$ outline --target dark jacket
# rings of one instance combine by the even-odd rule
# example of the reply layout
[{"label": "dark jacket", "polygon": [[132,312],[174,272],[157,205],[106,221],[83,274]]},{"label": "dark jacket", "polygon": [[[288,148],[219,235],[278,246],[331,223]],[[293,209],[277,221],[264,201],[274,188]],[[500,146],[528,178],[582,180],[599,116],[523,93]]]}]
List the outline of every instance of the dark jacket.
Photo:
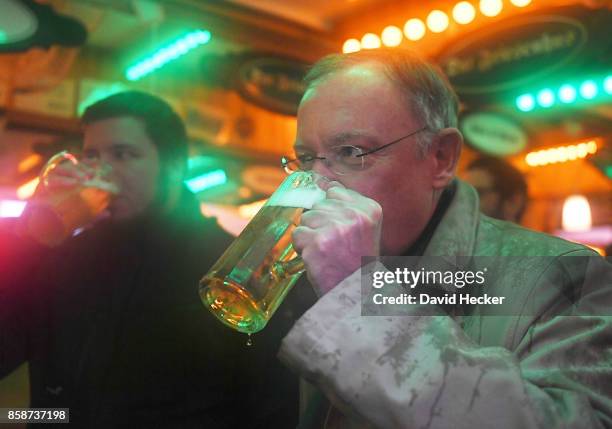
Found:
[{"label": "dark jacket", "polygon": [[34,276],[26,275],[0,303],[0,378],[27,359],[30,363],[31,407],[70,407],[70,420],[80,427],[189,427],[208,428],[261,427],[290,428],[296,426],[298,401],[297,380],[275,358],[281,338],[291,327],[293,319],[301,313],[288,304],[262,333],[254,336],[254,346],[246,347],[246,337],[222,325],[203,306],[198,295],[198,282],[232,240],[213,220],[202,218],[194,201],[184,198],[180,208],[169,215],[148,215],[124,224],[103,223],[73,238],[46,256]]}]

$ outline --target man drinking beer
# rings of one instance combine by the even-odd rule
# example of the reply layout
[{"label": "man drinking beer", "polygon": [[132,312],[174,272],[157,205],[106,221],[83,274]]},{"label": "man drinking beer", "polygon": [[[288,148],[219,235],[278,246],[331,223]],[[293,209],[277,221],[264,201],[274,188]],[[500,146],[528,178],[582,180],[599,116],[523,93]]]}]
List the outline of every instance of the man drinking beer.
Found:
[{"label": "man drinking beer", "polygon": [[[197,291],[197,282],[232,240],[210,219],[202,218],[196,199],[181,185],[187,162],[187,136],[183,123],[167,103],[156,97],[138,91],[115,94],[88,107],[82,119],[84,136],[83,162],[108,164],[112,167],[107,179],[119,188],[108,206],[108,212],[89,228],[46,252],[30,271],[0,286],[0,378],[5,376],[24,362],[29,362],[32,407],[68,408],[71,425],[84,428],[141,427],[178,428],[295,427],[297,419],[297,380],[273,356],[291,321],[282,311],[272,327],[260,335],[253,346],[246,347],[246,337],[220,325],[202,306]],[[67,165],[51,173],[59,176],[49,180],[61,191],[79,184],[79,172]]]},{"label": "man drinking beer", "polygon": [[[457,128],[458,100],[440,70],[407,51],[382,49],[326,57],[313,66],[306,78],[307,89],[299,105],[295,154],[286,164],[292,170],[313,170],[332,180],[326,191],[326,198],[304,214],[293,234],[293,243],[305,262],[309,279],[321,297],[291,329],[280,350],[281,359],[310,382],[300,427],[463,428],[576,428],[609,426],[612,421],[612,371],[607,353],[612,325],[609,316],[562,317],[571,310],[554,306],[562,291],[546,286],[563,284],[565,291],[595,306],[612,307],[611,290],[580,291],[580,281],[566,276],[573,255],[595,255],[587,248],[481,215],[476,190],[454,177],[463,139]],[[529,297],[547,295],[550,299],[523,317],[425,316],[406,308],[409,317],[369,317],[361,315],[362,255],[490,256],[502,265],[504,256],[523,257],[526,265],[506,267],[504,281],[520,277],[520,285],[505,291],[510,304],[520,308]],[[545,257],[550,263],[536,263],[531,255]]]}]

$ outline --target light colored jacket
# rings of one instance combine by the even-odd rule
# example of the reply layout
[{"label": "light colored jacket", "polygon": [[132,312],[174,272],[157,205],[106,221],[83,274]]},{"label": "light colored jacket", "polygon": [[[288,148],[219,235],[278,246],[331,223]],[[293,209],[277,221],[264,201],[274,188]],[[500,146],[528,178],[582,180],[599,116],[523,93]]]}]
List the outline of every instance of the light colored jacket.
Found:
[{"label": "light colored jacket", "polygon": [[[354,273],[321,298],[295,325],[283,341],[278,357],[304,378],[302,412],[313,404],[322,391],[330,402],[319,401],[320,417],[300,428],[480,428],[612,428],[612,317],[612,279],[608,265],[594,286],[585,286],[574,274],[571,256],[596,254],[585,247],[484,216],[478,210],[478,197],[471,186],[458,181],[457,192],[426,248],[425,256],[496,256],[496,268],[506,274],[487,289],[491,295],[506,296],[505,316],[492,316],[478,310],[466,317],[434,316],[361,316],[361,271]],[[568,303],[566,296],[573,296],[585,305],[579,311]]]}]

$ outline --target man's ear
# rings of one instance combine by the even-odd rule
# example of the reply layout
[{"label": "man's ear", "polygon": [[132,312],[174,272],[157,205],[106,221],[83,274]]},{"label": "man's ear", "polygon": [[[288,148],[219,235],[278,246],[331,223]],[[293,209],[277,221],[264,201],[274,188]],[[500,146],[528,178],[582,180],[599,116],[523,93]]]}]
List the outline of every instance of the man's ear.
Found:
[{"label": "man's ear", "polygon": [[432,183],[435,189],[443,189],[454,179],[457,165],[461,151],[463,142],[463,137],[459,130],[455,128],[445,128],[440,130],[434,139],[430,154],[432,158],[433,166]]}]

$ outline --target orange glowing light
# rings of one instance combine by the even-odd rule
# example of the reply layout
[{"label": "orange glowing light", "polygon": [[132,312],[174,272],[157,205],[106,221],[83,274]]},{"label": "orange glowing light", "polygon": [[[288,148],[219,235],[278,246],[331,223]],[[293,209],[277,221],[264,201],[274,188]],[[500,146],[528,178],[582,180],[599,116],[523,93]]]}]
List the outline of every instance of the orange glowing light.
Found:
[{"label": "orange glowing light", "polygon": [[482,14],[488,17],[493,17],[498,15],[503,9],[503,5],[501,0],[480,0],[480,5],[479,3],[480,10]]},{"label": "orange glowing light", "polygon": [[531,0],[510,0],[513,5],[517,7],[524,7],[530,4],[531,2]]},{"label": "orange glowing light", "polygon": [[394,47],[400,45],[403,35],[401,29],[395,26],[387,26],[382,32],[381,36],[382,42],[385,46],[390,47]]},{"label": "orange glowing light", "polygon": [[367,33],[362,37],[361,41],[361,45],[363,49],[375,49],[380,48],[381,44],[381,42],[379,36],[373,33]]},{"label": "orange glowing light", "polygon": [[425,25],[422,20],[414,18],[407,21],[404,26],[404,34],[406,38],[412,41],[416,41],[421,39],[425,36],[426,29]]},{"label": "orange glowing light", "polygon": [[442,11],[438,10],[432,10],[427,17],[427,26],[432,32],[436,33],[440,33],[444,31],[448,28],[449,24],[449,19],[447,14]]},{"label": "orange glowing light", "polygon": [[361,44],[359,40],[353,38],[345,41],[343,45],[343,53],[349,53],[356,52],[360,50],[361,50]]},{"label": "orange glowing light", "polygon": [[32,154],[27,157],[19,162],[18,167],[18,173],[22,173],[26,172],[35,166],[42,161],[42,157],[40,155],[36,154]]},{"label": "orange glowing light", "polygon": [[463,25],[468,24],[474,20],[476,13],[474,6],[470,3],[466,1],[461,1],[455,5],[452,11],[452,15],[454,20],[458,23]]},{"label": "orange glowing light", "polygon": [[588,141],[579,143],[572,145],[561,146],[532,152],[528,153],[525,158],[526,163],[531,167],[542,166],[550,164],[566,162],[584,158],[591,154],[595,154],[599,148],[596,140],[590,140]]}]

